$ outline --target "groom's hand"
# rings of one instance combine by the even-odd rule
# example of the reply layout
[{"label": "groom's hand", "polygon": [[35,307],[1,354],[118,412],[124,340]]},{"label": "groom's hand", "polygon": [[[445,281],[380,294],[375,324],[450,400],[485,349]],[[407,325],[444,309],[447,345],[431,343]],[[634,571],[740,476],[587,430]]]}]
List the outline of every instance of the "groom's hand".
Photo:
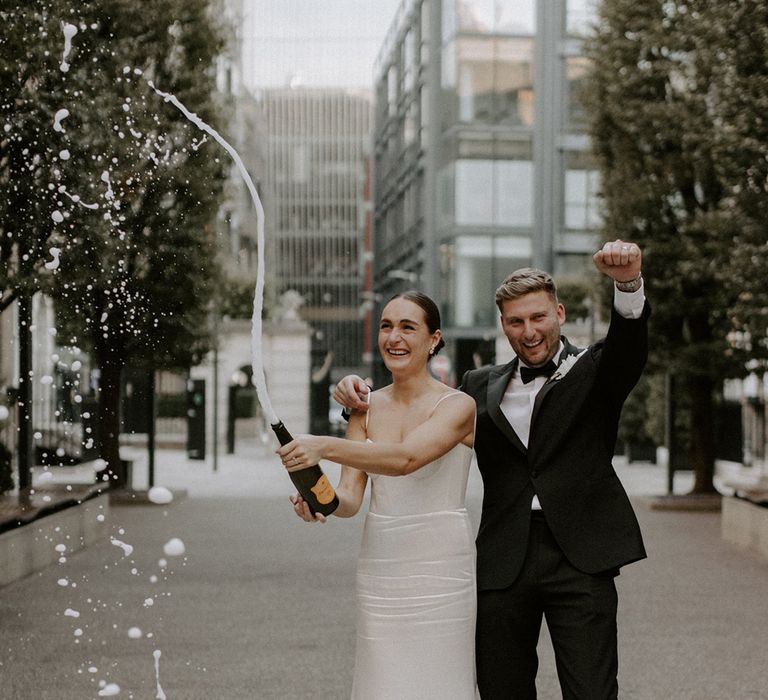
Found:
[{"label": "groom's hand", "polygon": [[616,241],[605,243],[601,250],[597,251],[593,257],[594,264],[599,271],[619,283],[631,282],[640,278],[642,266],[642,254],[639,245],[617,239]]},{"label": "groom's hand", "polygon": [[350,410],[355,410],[364,412],[368,410],[368,396],[370,389],[363,379],[357,375],[351,374],[344,377],[338,382],[334,390],[333,397],[335,401]]}]

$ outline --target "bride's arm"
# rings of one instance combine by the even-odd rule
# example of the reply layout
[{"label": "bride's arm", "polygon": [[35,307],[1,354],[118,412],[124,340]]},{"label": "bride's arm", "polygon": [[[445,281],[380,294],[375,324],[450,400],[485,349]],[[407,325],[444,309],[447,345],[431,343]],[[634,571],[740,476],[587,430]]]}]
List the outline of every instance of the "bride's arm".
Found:
[{"label": "bride's arm", "polygon": [[[365,472],[342,465],[339,481],[335,491],[340,503],[332,514],[337,517],[348,518],[357,514],[363,501],[368,476]],[[295,513],[308,522],[326,522],[326,517],[320,513],[313,515],[310,510],[308,503],[297,493],[289,498],[294,506]],[[346,434],[348,441],[363,441],[367,438],[361,414],[357,414],[350,419]]]},{"label": "bride's arm", "polygon": [[[474,400],[466,394],[458,393],[439,404],[430,418],[410,432],[401,442],[384,442],[366,443],[325,436],[303,435],[279,449],[278,453],[286,466],[298,463],[307,466],[317,463],[322,458],[370,473],[396,476],[409,474],[440,457],[472,435],[474,428],[475,406]],[[359,419],[359,415],[353,415],[352,420]]]}]

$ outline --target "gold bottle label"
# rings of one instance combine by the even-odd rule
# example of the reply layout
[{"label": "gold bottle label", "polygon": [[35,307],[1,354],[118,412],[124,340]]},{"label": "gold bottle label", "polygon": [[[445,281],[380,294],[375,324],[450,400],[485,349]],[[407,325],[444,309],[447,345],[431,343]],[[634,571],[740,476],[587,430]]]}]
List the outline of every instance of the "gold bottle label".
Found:
[{"label": "gold bottle label", "polygon": [[335,492],[324,473],[310,490],[315,494],[318,501],[321,505],[326,505],[332,502],[335,496]]}]

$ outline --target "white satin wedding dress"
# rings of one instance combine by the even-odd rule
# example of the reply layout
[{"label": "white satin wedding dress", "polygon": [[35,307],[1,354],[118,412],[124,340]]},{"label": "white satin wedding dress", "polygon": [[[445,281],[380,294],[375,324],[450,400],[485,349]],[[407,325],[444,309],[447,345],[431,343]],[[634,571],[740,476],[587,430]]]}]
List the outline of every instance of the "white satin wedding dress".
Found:
[{"label": "white satin wedding dress", "polygon": [[475,700],[474,642],[476,610],[475,553],[471,523],[465,508],[465,496],[472,449],[460,443],[445,455],[407,476],[399,477],[372,475],[370,509],[365,522],[357,573],[357,629],[355,667],[352,700]]}]

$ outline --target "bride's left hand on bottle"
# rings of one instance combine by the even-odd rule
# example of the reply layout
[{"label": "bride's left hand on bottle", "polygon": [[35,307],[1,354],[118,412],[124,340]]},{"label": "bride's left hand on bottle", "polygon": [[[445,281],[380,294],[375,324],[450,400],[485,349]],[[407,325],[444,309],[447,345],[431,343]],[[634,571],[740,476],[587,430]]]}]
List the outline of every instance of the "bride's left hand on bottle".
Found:
[{"label": "bride's left hand on bottle", "polygon": [[306,522],[314,522],[325,523],[327,519],[323,514],[319,513],[313,515],[306,501],[297,493],[289,497],[289,499],[293,505],[295,513]]}]

